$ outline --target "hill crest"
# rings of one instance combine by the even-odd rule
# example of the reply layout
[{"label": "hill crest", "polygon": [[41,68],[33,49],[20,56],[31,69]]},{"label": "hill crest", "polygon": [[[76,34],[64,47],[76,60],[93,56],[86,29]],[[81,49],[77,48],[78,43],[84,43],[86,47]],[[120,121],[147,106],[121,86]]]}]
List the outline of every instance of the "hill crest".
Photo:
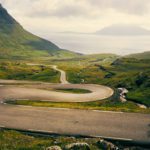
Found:
[{"label": "hill crest", "polygon": [[60,49],[58,46],[53,43],[49,41],[39,37],[27,31],[10,15],[4,7],[0,4],[0,58],[14,58],[14,59],[18,58],[20,59],[24,58],[37,57],[60,57],[64,56],[71,57],[78,54],[69,51]]}]

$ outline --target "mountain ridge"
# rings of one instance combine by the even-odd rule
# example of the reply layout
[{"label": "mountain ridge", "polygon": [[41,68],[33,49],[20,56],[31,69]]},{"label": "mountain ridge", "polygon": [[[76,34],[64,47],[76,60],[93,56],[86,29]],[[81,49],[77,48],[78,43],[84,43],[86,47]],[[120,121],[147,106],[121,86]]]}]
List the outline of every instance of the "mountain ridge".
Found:
[{"label": "mountain ridge", "polygon": [[65,56],[70,57],[78,54],[75,53],[70,51],[60,49],[58,46],[53,43],[49,41],[39,37],[25,30],[7,11],[1,4],[0,7],[0,58],[21,58],[40,57],[50,57],[59,56],[57,57]]}]

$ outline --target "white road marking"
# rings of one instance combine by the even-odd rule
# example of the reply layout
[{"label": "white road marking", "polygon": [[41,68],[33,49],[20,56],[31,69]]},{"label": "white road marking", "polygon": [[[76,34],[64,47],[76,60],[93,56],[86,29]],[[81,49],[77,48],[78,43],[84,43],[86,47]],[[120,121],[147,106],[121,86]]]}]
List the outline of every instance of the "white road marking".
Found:
[{"label": "white road marking", "polygon": [[[90,137],[100,138],[105,139],[110,139],[114,140],[112,139],[116,140],[129,141],[133,141],[133,139],[124,138],[110,137],[104,136],[100,136],[90,135]],[[54,134],[58,134],[53,131],[44,130],[40,130],[36,129],[38,130],[34,129],[24,129],[22,130],[33,132],[38,132],[45,133]],[[5,126],[1,125],[0,124],[0,128],[7,128]],[[12,127],[12,129],[13,129],[13,128]],[[83,136],[84,136],[84,135],[83,134]],[[86,136],[86,135],[85,134],[85,136]]]},{"label": "white road marking", "polygon": [[125,112],[117,111],[119,112],[115,111],[109,111],[97,110],[91,110],[95,112],[106,113],[123,113]]},{"label": "white road marking", "polygon": [[[106,137],[108,136],[100,136],[90,135],[90,137],[100,138],[105,139],[119,140],[126,141],[133,141],[133,139],[125,138],[109,137],[110,136]],[[52,133],[50,134],[54,133],[52,134],[58,134],[53,131],[41,130],[30,129],[26,129],[29,131],[37,132],[48,133]],[[85,136],[87,135],[82,135]]]},{"label": "white road marking", "polygon": [[117,140],[128,141],[133,141],[133,139],[123,138],[111,137],[107,136],[109,137],[105,136],[97,136],[91,135],[89,136],[98,138],[107,139]]},{"label": "white road marking", "polygon": [[54,133],[56,132],[44,130],[40,130],[36,129],[38,130],[34,129],[26,129],[31,132],[35,132],[48,133],[52,133],[50,134]]}]

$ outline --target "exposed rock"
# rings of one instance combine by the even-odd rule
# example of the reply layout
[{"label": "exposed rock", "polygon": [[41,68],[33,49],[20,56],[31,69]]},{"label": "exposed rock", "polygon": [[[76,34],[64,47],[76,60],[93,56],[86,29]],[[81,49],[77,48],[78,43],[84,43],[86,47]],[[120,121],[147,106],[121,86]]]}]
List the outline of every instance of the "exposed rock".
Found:
[{"label": "exposed rock", "polygon": [[47,147],[46,150],[62,150],[61,147],[57,146],[50,146],[52,147]]},{"label": "exposed rock", "polygon": [[73,143],[68,145],[65,147],[67,150],[90,150],[90,146],[86,143]]},{"label": "exposed rock", "polygon": [[136,103],[139,107],[143,109],[147,109],[147,105],[146,107],[145,105]]},{"label": "exposed rock", "polygon": [[123,103],[127,101],[126,96],[126,95],[129,91],[125,88],[118,88],[118,89],[120,93],[120,101]]},{"label": "exposed rock", "polygon": [[110,142],[108,142],[104,140],[99,140],[97,143],[99,147],[100,147],[105,150],[109,149],[110,150],[119,150],[119,148]]}]

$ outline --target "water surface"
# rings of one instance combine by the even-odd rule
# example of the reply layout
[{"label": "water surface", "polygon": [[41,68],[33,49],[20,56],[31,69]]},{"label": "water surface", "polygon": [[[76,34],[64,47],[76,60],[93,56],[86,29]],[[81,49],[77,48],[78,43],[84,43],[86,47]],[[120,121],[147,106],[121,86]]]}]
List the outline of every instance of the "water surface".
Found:
[{"label": "water surface", "polygon": [[104,36],[88,34],[76,34],[54,33],[50,33],[49,36],[45,37],[49,40],[50,40],[56,44],[60,47],[64,49],[72,50],[73,51],[87,54],[100,53],[115,53],[121,55],[125,55],[131,53],[137,53],[150,50],[150,36]]}]

